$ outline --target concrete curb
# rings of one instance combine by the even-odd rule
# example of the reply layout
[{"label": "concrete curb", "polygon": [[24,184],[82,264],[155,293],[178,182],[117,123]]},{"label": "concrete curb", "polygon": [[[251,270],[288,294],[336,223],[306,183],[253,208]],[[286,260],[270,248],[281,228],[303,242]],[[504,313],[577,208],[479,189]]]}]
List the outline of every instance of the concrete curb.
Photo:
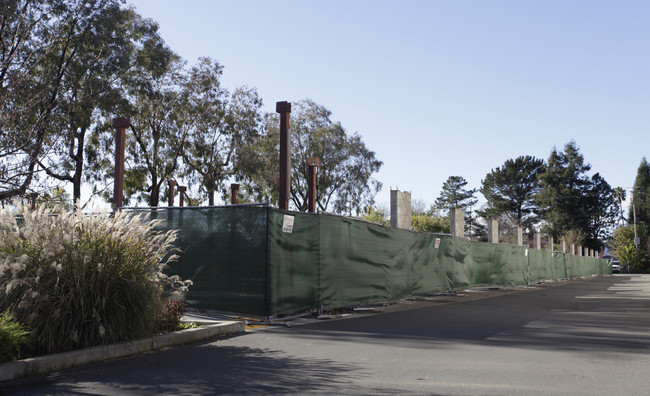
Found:
[{"label": "concrete curb", "polygon": [[245,322],[227,321],[214,324],[209,324],[204,327],[188,329],[127,342],[93,347],[45,356],[31,358],[0,364],[0,381],[8,381],[25,377],[45,374],[101,361],[123,357],[149,351],[156,350],[166,347],[180,345],[220,336],[242,333],[245,331]]}]

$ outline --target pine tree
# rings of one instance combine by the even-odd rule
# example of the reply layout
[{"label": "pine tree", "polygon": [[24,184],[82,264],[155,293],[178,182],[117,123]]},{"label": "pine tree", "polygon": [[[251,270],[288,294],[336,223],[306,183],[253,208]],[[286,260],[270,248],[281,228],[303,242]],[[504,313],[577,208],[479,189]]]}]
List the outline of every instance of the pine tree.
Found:
[{"label": "pine tree", "polygon": [[530,156],[521,156],[513,160],[507,160],[504,165],[488,173],[482,183],[481,192],[487,201],[487,208],[479,213],[486,218],[496,218],[503,215],[514,225],[525,227],[531,225],[538,220],[534,214],[537,208],[535,197],[539,189],[538,174],[544,170],[544,160]]}]

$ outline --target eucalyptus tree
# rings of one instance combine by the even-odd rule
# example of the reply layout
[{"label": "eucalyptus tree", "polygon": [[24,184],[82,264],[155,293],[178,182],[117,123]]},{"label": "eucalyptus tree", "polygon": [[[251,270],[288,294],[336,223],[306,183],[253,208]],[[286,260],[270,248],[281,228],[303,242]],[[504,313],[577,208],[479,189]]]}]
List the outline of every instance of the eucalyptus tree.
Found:
[{"label": "eucalyptus tree", "polygon": [[214,205],[215,192],[223,189],[223,182],[232,175],[235,161],[244,144],[252,139],[257,135],[262,118],[261,110],[262,102],[255,89],[243,87],[237,89],[231,94],[221,86],[220,79],[224,68],[217,61],[207,58],[200,58],[198,64],[190,69],[188,78],[183,87],[182,96],[192,122],[191,132],[185,139],[182,152],[184,167],[184,174],[189,182],[199,185],[203,193],[207,194],[209,205]]},{"label": "eucalyptus tree", "polygon": [[87,57],[97,57],[96,48],[91,48],[92,37],[109,21],[101,15],[113,14],[118,4],[118,0],[38,0],[0,1],[2,11],[0,22],[0,200],[25,194],[34,180],[40,179],[37,175],[44,159],[51,154],[52,144],[58,140],[60,131],[50,125],[62,117],[61,98],[66,89],[66,75],[86,73],[89,64]]},{"label": "eucalyptus tree", "polygon": [[[119,79],[127,73],[133,65],[132,59],[139,42],[152,32],[151,22],[140,17],[131,9],[123,9],[118,2],[86,2],[84,18],[80,21],[62,21],[60,29],[70,32],[70,48],[76,55],[63,75],[59,95],[58,105],[48,125],[52,136],[57,136],[51,142],[52,149],[48,156],[39,163],[49,177],[73,184],[73,199],[76,203],[80,198],[85,166],[84,151],[87,139],[94,125],[100,122],[99,116],[102,110],[109,112],[120,98]],[[51,57],[50,62],[55,63],[56,59]]]},{"label": "eucalyptus tree", "polygon": [[[118,89],[121,96],[102,112],[102,123],[93,130],[86,146],[86,153],[92,164],[88,170],[89,178],[95,181],[94,190],[103,191],[97,188],[97,183],[105,185],[113,180],[113,170],[114,142],[111,121],[116,115],[130,119],[131,127],[127,130],[126,139],[124,186],[125,204],[145,203],[151,206],[158,206],[161,201],[165,183],[176,175],[179,169],[182,147],[192,125],[192,120],[182,98],[182,87],[186,79],[183,60],[167,46],[157,31],[158,25],[148,20],[147,33],[137,43],[133,56],[133,62],[128,72],[121,76]],[[110,201],[112,198],[109,192],[103,192],[104,198]]]},{"label": "eucalyptus tree", "polygon": [[[365,207],[374,203],[374,196],[381,188],[382,184],[372,176],[379,171],[383,163],[375,157],[375,152],[368,148],[359,133],[349,134],[340,123],[331,121],[331,112],[325,107],[308,99],[292,103],[291,120],[291,134],[292,154],[291,163],[292,171],[290,200],[295,208],[301,211],[307,211],[307,158],[319,157],[320,163],[318,170],[318,186],[316,199],[319,210],[349,215],[362,213]],[[241,160],[237,168],[238,175],[247,181],[249,194],[256,199],[277,202],[278,192],[279,152],[279,121],[276,114],[266,114],[263,133],[242,150]]]}]

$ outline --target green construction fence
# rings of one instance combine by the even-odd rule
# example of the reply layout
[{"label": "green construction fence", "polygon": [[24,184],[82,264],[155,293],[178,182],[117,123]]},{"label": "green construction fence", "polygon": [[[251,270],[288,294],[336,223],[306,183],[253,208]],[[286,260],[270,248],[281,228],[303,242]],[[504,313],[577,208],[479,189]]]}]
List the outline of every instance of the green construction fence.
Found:
[{"label": "green construction fence", "polygon": [[161,229],[180,229],[177,245],[181,250],[180,259],[170,265],[169,272],[194,281],[185,298],[193,307],[235,312],[263,316],[274,316],[320,308],[329,309],[383,301],[393,301],[412,295],[449,291],[481,286],[488,287],[521,286],[545,280],[581,277],[612,273],[606,260],[532,249],[522,246],[473,242],[443,234],[421,233],[386,227],[356,219],[328,214],[312,214],[281,211],[265,206],[237,206],[196,208],[159,208],[151,211],[151,218],[162,220]]}]

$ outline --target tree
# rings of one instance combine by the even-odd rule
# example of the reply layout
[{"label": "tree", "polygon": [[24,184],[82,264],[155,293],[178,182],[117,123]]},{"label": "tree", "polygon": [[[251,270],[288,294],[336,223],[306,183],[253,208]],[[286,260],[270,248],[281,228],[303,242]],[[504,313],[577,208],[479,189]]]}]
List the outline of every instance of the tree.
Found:
[{"label": "tree", "polygon": [[[291,189],[291,204],[299,211],[307,211],[307,158],[320,157],[320,165],[318,172],[317,205],[320,210],[350,215],[354,212],[361,213],[366,206],[373,204],[374,196],[381,188],[381,183],[372,177],[379,170],[383,163],[375,158],[375,153],[368,148],[358,134],[349,135],[340,123],[331,121],[331,112],[323,106],[308,99],[292,103],[291,122],[291,164],[292,168]],[[279,122],[276,114],[268,114],[265,118],[265,134],[259,136],[243,148],[237,175],[249,182],[248,192],[258,198],[277,202],[279,162]]]},{"label": "tree", "polygon": [[475,197],[476,189],[465,189],[467,182],[462,176],[450,176],[443,184],[442,190],[440,195],[435,202],[436,209],[463,209],[465,221],[464,228],[465,233],[471,236],[481,236],[484,232],[484,226],[476,221],[476,212],[472,213],[472,208],[478,201]]},{"label": "tree", "polygon": [[435,207],[438,209],[463,209],[474,206],[477,201],[475,197],[476,189],[465,189],[465,187],[468,183],[462,176],[450,176],[444,183],[440,195],[435,202]]},{"label": "tree", "polygon": [[382,225],[386,227],[390,227],[390,215],[386,207],[375,207],[370,205],[364,208],[364,212],[360,217],[361,219],[366,221],[376,223]]},{"label": "tree", "polygon": [[[125,203],[144,202],[151,206],[158,206],[162,198],[163,184],[175,175],[179,168],[182,147],[192,125],[187,107],[183,105],[181,89],[186,77],[183,68],[184,64],[180,57],[167,46],[157,32],[157,24],[151,23],[148,31],[136,48],[134,65],[120,80],[121,100],[103,114],[103,122],[100,128],[94,129],[86,150],[87,155],[95,164],[88,170],[91,178],[104,184],[113,176],[114,141],[111,121],[114,116],[122,116],[130,119],[131,126],[126,135],[124,187]],[[102,194],[107,201],[112,201],[111,193],[107,191]]]},{"label": "tree", "polygon": [[[138,40],[150,30],[150,22],[143,20],[131,10],[121,9],[119,2],[88,2],[79,21],[63,21],[57,27],[68,34],[70,51],[76,53],[63,76],[59,96],[58,104],[49,126],[51,136],[58,136],[52,140],[52,149],[48,156],[38,163],[50,177],[73,184],[73,198],[76,203],[80,198],[85,165],[84,150],[92,126],[98,122],[99,109],[110,109],[119,97],[117,90],[117,80],[130,69],[132,56]],[[56,59],[51,57],[50,62],[55,63]]]},{"label": "tree", "polygon": [[634,205],[630,206],[629,215],[629,223],[635,222],[633,210],[636,210],[636,224],[650,224],[650,166],[644,156],[638,168],[637,174],[631,196]]},{"label": "tree", "polygon": [[614,196],[619,205],[621,225],[625,225],[624,217],[623,202],[626,198],[626,190],[621,187],[616,187],[614,190]]},{"label": "tree", "polygon": [[214,195],[223,185],[224,180],[233,174],[233,164],[243,145],[255,137],[260,126],[262,101],[259,97],[256,90],[243,87],[238,89],[230,96],[227,90],[221,87],[220,78],[224,69],[219,63],[208,58],[200,58],[198,64],[191,68],[188,79],[183,88],[183,97],[193,123],[193,127],[185,142],[182,154],[185,167],[185,174],[190,182],[198,183],[208,198],[209,205],[214,205]]},{"label": "tree", "polygon": [[72,68],[79,53],[76,38],[90,27],[89,21],[98,9],[115,3],[115,1],[45,1],[18,0],[0,2],[2,13],[0,24],[0,200],[22,195],[26,193],[40,170],[37,165],[48,153],[48,143],[56,138],[48,126],[58,106],[65,75]]},{"label": "tree", "polygon": [[650,226],[644,223],[637,225],[636,236],[637,234],[641,242],[638,251],[634,243],[635,231],[634,226],[630,225],[617,228],[614,232],[611,241],[611,246],[614,256],[630,267],[634,267],[637,270],[643,269],[650,266]]},{"label": "tree", "polygon": [[592,176],[585,200],[586,207],[585,214],[588,218],[589,223],[586,231],[588,239],[587,245],[592,248],[600,248],[610,236],[619,214],[619,209],[614,191],[608,183],[601,177],[598,172]]},{"label": "tree", "polygon": [[545,168],[539,175],[540,189],[536,197],[537,202],[541,216],[545,223],[543,230],[558,240],[565,231],[572,230],[582,230],[586,232],[589,228],[589,217],[585,215],[587,207],[585,200],[591,183],[589,178],[585,173],[591,169],[590,165],[586,163],[575,142],[571,141],[565,145],[564,151],[560,152],[555,147],[551,152]]},{"label": "tree", "polygon": [[497,218],[502,216],[506,218],[511,225],[523,227],[532,227],[538,220],[535,212],[538,207],[534,199],[539,190],[538,176],[544,169],[544,161],[531,156],[521,156],[513,160],[507,160],[502,167],[494,169],[483,179],[480,191],[487,200],[487,208],[479,212],[484,218]]}]

